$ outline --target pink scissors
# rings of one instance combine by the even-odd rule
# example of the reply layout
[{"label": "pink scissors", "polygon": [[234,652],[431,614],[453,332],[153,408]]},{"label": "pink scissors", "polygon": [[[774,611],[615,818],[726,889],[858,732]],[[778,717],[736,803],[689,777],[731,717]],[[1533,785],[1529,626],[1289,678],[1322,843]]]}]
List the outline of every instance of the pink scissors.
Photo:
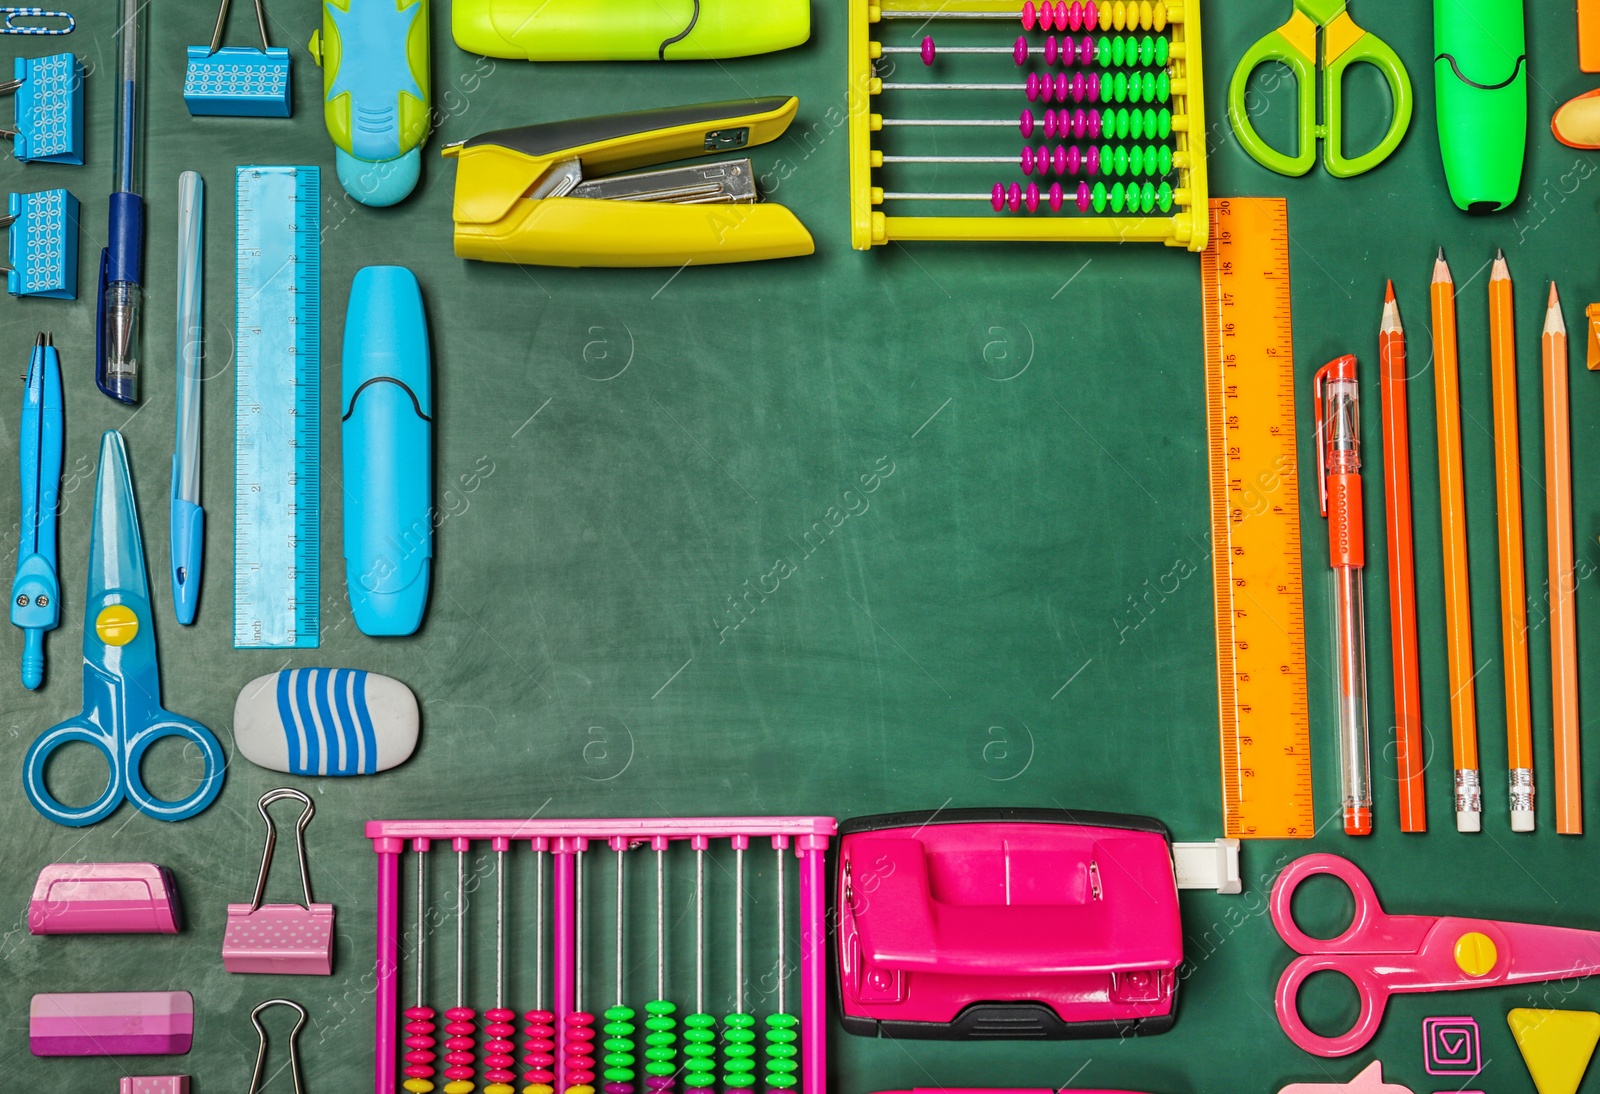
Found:
[{"label": "pink scissors", "polygon": [[[1285,1032],[1299,1048],[1322,1057],[1344,1056],[1363,1048],[1377,1032],[1389,996],[1400,993],[1456,990],[1584,977],[1600,971],[1600,932],[1457,917],[1398,916],[1385,913],[1367,876],[1347,858],[1321,852],[1305,856],[1290,864],[1277,878],[1270,901],[1271,918],[1282,940],[1299,954],[1284,971],[1276,992],[1276,1013]],[[1321,970],[1340,973],[1352,982],[1360,998],[1359,1014],[1351,1030],[1335,1037],[1322,1037],[1305,1026],[1296,1008],[1299,989],[1308,977]],[[1297,886],[1319,873],[1337,877],[1351,890],[1356,910],[1350,926],[1332,939],[1316,939],[1302,932],[1292,917],[1292,899]]]}]

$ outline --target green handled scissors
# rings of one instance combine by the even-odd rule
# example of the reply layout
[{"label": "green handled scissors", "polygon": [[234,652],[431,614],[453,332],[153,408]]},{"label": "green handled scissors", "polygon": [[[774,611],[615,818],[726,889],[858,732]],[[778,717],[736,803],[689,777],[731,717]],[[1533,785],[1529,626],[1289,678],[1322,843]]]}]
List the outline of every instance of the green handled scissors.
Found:
[{"label": "green handled scissors", "polygon": [[[1262,166],[1286,176],[1304,176],[1314,164],[1318,139],[1323,140],[1323,161],[1329,173],[1338,178],[1350,178],[1378,166],[1398,145],[1407,130],[1412,111],[1411,87],[1405,66],[1390,45],[1354,23],[1347,11],[1347,0],[1294,0],[1294,12],[1286,24],[1266,34],[1247,50],[1233,74],[1229,89],[1228,110],[1231,124],[1245,151]],[[1387,133],[1375,147],[1361,155],[1346,159],[1342,147],[1342,83],[1346,68],[1355,63],[1371,63],[1386,77],[1392,96],[1392,118]],[[1252,72],[1267,62],[1280,62],[1292,70],[1298,90],[1299,148],[1291,157],[1268,145],[1253,128],[1246,107],[1246,90]],[[1326,122],[1318,126],[1316,100],[1317,33],[1322,31],[1322,80]]]}]

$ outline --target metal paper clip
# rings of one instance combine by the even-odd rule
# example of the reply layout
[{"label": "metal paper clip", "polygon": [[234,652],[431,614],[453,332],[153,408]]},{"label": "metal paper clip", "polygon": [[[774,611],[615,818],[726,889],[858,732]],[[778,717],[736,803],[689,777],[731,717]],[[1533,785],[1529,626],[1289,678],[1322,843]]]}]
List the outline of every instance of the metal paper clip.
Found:
[{"label": "metal paper clip", "polygon": [[268,1035],[259,1017],[265,1009],[278,1005],[286,1006],[298,1013],[298,1019],[289,1036],[289,1058],[294,1094],[303,1094],[298,1047],[298,1038],[308,1019],[307,1011],[299,1004],[291,1000],[279,998],[265,1001],[256,1006],[251,1013],[251,1021],[258,1033],[259,1047],[251,1081],[247,1094],[258,1094],[261,1088],[264,1068],[268,1049]]},{"label": "metal paper clip", "polygon": [[[0,7],[0,34],[57,36],[71,33],[75,26],[75,19],[67,12],[46,10],[36,7]],[[46,26],[16,26],[15,19],[64,19],[67,23],[66,27]]]},{"label": "metal paper clip", "polygon": [[225,24],[231,0],[222,1],[210,46],[188,46],[188,60],[183,92],[185,102],[192,115],[279,117],[289,117],[291,113],[290,58],[286,48],[270,46],[262,0],[253,0],[262,43],[260,50],[250,47],[222,47]]},{"label": "metal paper clip", "polygon": [[[279,788],[265,793],[257,804],[268,830],[256,889],[251,904],[230,904],[222,950],[225,967],[231,972],[331,975],[333,905],[312,903],[303,832],[314,815],[314,805],[304,793],[292,788]],[[302,802],[304,809],[296,824],[295,835],[304,904],[262,904],[277,837],[276,827],[266,807],[285,798]]]}]

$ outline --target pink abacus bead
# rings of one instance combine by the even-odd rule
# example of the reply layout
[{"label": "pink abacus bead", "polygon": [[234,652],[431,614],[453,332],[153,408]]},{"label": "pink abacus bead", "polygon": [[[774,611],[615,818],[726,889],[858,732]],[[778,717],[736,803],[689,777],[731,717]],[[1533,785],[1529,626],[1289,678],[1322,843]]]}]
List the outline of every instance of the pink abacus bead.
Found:
[{"label": "pink abacus bead", "polygon": [[1020,208],[1022,197],[1022,191],[1019,183],[1011,183],[1007,190],[1006,199],[1006,206],[1010,211],[1015,212]]},{"label": "pink abacus bead", "polygon": [[1077,189],[1076,196],[1076,205],[1079,212],[1087,212],[1090,207],[1090,199],[1091,193],[1090,188],[1087,182],[1080,182]]},{"label": "pink abacus bead", "polygon": [[1073,0],[1070,6],[1068,20],[1069,26],[1073,31],[1077,31],[1083,28],[1083,19],[1084,15],[1083,6],[1080,0]]},{"label": "pink abacus bead", "polygon": [[670,1076],[647,1076],[644,1083],[646,1090],[653,1094],[671,1094],[675,1086],[675,1079]]},{"label": "pink abacus bead", "polygon": [[635,1088],[632,1083],[614,1081],[605,1083],[603,1087],[605,1094],[634,1094]]},{"label": "pink abacus bead", "polygon": [[1060,64],[1064,67],[1073,65],[1076,55],[1076,44],[1070,36],[1062,36],[1059,54]]},{"label": "pink abacus bead", "polygon": [[1093,28],[1099,26],[1099,10],[1094,0],[1087,0],[1084,11],[1084,26],[1087,28]]},{"label": "pink abacus bead", "polygon": [[[1029,73],[1025,82],[1025,93],[1029,101],[1038,101],[1040,97],[1040,93],[1041,81],[1038,73]],[[1047,82],[1044,86],[1048,86]]]},{"label": "pink abacus bead", "polygon": [[1061,173],[1077,176],[1082,166],[1082,155],[1077,145],[1067,146],[1065,157],[1065,171]]},{"label": "pink abacus bead", "polygon": [[1100,98],[1101,80],[1098,72],[1091,72],[1087,75],[1086,82],[1086,94],[1090,102],[1098,102]]},{"label": "pink abacus bead", "polygon": [[1024,174],[1031,174],[1033,168],[1034,156],[1034,151],[1032,147],[1025,145],[1021,150],[1020,159],[1020,167]]},{"label": "pink abacus bead", "polygon": [[1087,112],[1087,135],[1093,139],[1099,139],[1102,134],[1102,115],[1100,109],[1092,109]]},{"label": "pink abacus bead", "polygon": [[419,1050],[432,1048],[435,1043],[435,1039],[431,1036],[425,1035],[413,1035],[405,1038],[404,1044],[409,1048]]},{"label": "pink abacus bead", "polygon": [[[1056,38],[1052,35],[1046,39],[1043,54],[1046,65],[1054,65],[1056,62],[1058,47]],[[1019,59],[1018,64],[1022,63]]]},{"label": "pink abacus bead", "polygon": [[1056,0],[1054,12],[1057,29],[1064,31],[1068,29],[1069,5],[1068,0]]},{"label": "pink abacus bead", "polygon": [[1033,113],[1030,109],[1025,108],[1022,112],[1020,118],[1019,127],[1021,134],[1025,137],[1031,137],[1034,129],[1035,121]]},{"label": "pink abacus bead", "polygon": [[1058,102],[1065,102],[1069,93],[1072,81],[1066,72],[1058,72],[1055,77],[1055,96]]},{"label": "pink abacus bead", "polygon": [[1039,28],[1048,32],[1055,28],[1053,4],[1047,0],[1040,5],[1038,21]]},{"label": "pink abacus bead", "polygon": [[1039,191],[1038,187],[1035,183],[1030,182],[1027,187],[1025,193],[1025,205],[1029,212],[1033,212],[1037,211],[1039,200]]},{"label": "pink abacus bead", "polygon": [[1063,191],[1060,183],[1053,183],[1049,192],[1049,203],[1051,211],[1055,212],[1061,209],[1063,198]]},{"label": "pink abacus bead", "polygon": [[1086,171],[1089,176],[1093,177],[1099,174],[1100,166],[1100,154],[1098,146],[1090,145],[1086,155]]},{"label": "pink abacus bead", "polygon": [[1080,108],[1074,111],[1071,124],[1071,131],[1073,136],[1080,139],[1085,136],[1088,126],[1087,112]]},{"label": "pink abacus bead", "polygon": [[993,188],[991,195],[991,205],[996,212],[1001,211],[1004,205],[1005,197],[1005,192],[1004,185],[1000,183],[996,183]]},{"label": "pink abacus bead", "polygon": [[[1026,63],[1028,56],[1028,46],[1025,37],[1019,36],[1014,43],[1013,56],[1016,65],[1021,66]],[[925,55],[931,60],[932,52],[932,38],[927,40],[927,50]]]},{"label": "pink abacus bead", "polygon": [[1043,130],[1046,138],[1054,138],[1056,135],[1056,122],[1054,110],[1046,110],[1044,113],[1044,123]]},{"label": "pink abacus bead", "polygon": [[920,55],[924,65],[931,65],[934,61],[936,53],[934,39],[930,36],[926,36],[921,40],[920,51]]},{"label": "pink abacus bead", "polygon": [[1092,65],[1095,59],[1095,41],[1092,35],[1086,34],[1079,43],[1078,61],[1080,66],[1085,67]]},{"label": "pink abacus bead", "polygon": [[1067,146],[1057,145],[1053,152],[1051,160],[1051,168],[1056,175],[1061,175],[1067,173],[1068,157]]},{"label": "pink abacus bead", "polygon": [[1036,8],[1033,0],[1026,0],[1022,7],[1021,20],[1023,28],[1030,31],[1034,29],[1036,18]]}]

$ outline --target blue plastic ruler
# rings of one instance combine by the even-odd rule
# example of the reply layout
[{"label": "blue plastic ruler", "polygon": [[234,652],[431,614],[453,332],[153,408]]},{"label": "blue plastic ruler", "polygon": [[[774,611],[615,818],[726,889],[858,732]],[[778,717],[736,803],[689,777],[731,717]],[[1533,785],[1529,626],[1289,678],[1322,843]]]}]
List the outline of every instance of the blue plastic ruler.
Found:
[{"label": "blue plastic ruler", "polygon": [[234,609],[235,648],[316,648],[320,629],[320,173],[314,166],[241,166],[236,174],[237,264]]}]

